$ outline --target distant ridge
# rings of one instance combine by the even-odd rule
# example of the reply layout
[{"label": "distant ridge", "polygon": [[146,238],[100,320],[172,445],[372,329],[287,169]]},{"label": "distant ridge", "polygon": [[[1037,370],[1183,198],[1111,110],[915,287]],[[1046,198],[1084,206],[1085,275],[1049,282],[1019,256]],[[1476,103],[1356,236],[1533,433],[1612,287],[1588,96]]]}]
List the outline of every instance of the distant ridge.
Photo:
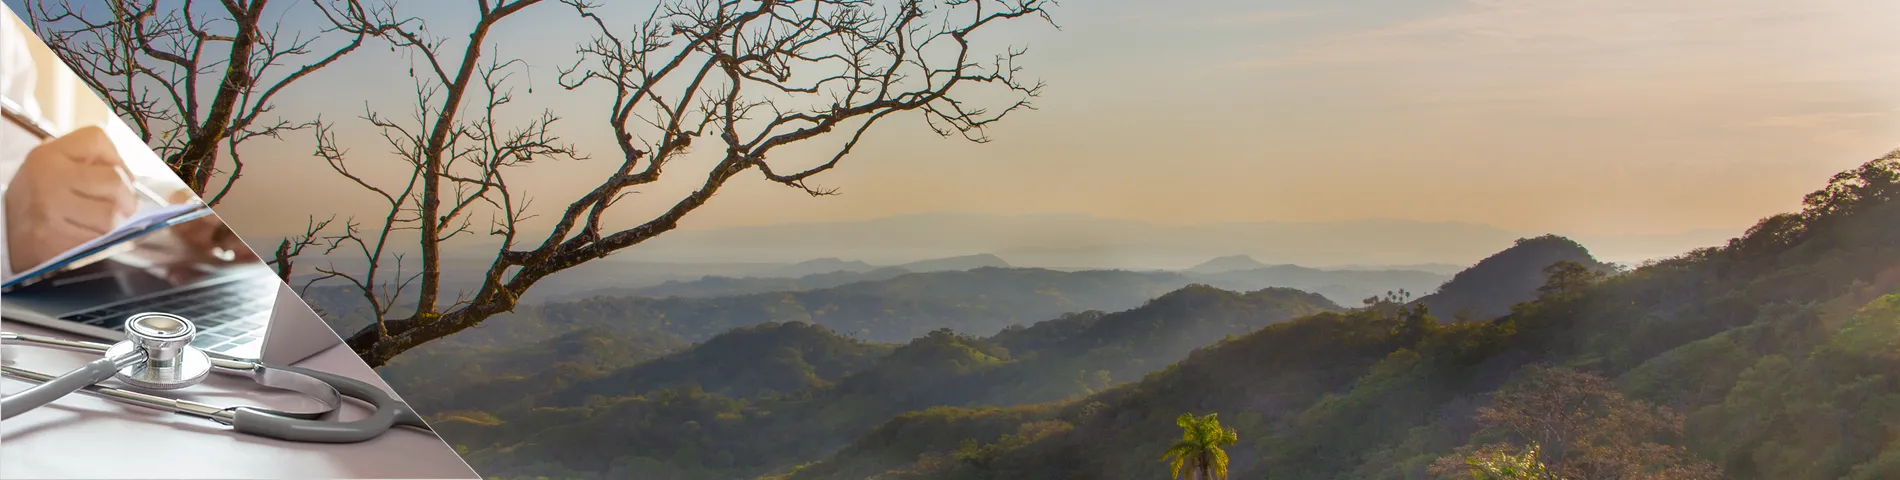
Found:
[{"label": "distant ridge", "polygon": [[837,272],[847,272],[858,273],[865,272],[878,268],[875,266],[859,260],[846,261],[835,257],[828,257],[803,261],[772,270],[767,276],[781,278],[795,278],[804,276]]},{"label": "distant ridge", "polygon": [[1229,255],[1215,258],[1202,263],[1188,269],[1191,273],[1221,273],[1225,272],[1260,269],[1270,266],[1260,262],[1247,255]]},{"label": "distant ridge", "polygon": [[987,267],[1000,268],[1010,268],[1012,265],[1003,259],[995,255],[986,253],[918,261],[899,265],[897,268],[912,272],[964,271]]},{"label": "distant ridge", "polygon": [[[1467,265],[1509,246],[1513,240],[1545,233],[1540,231],[1520,231],[1473,223],[1380,219],[1325,221],[1270,221],[1184,225],[1073,214],[1010,215],[936,213],[904,215],[859,221],[794,223],[672,232],[617,256],[621,259],[678,262],[756,262],[787,263],[810,258],[845,257],[885,265],[978,252],[994,253],[1019,268],[1175,270],[1218,256],[1244,253],[1265,264],[1401,266],[1433,263]],[[1663,235],[1571,235],[1589,245],[1600,258],[1635,261],[1719,244],[1746,228],[1738,227]]]}]

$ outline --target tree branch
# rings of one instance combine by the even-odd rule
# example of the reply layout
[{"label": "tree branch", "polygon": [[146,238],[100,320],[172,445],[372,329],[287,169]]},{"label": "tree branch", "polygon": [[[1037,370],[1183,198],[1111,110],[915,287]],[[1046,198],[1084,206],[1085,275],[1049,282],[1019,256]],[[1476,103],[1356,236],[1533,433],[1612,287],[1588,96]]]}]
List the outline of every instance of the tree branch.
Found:
[{"label": "tree branch", "polygon": [[[1019,79],[1022,49],[1005,49],[991,62],[978,62],[970,40],[988,25],[1024,18],[1048,21],[1049,2],[1033,0],[907,0],[887,9],[870,0],[667,0],[630,29],[619,31],[584,0],[561,0],[597,31],[594,39],[576,47],[577,61],[560,69],[558,84],[568,91],[604,88],[613,98],[604,120],[615,135],[619,165],[563,206],[541,237],[524,239],[523,221],[534,217],[527,195],[507,183],[507,172],[548,159],[587,159],[552,133],[559,116],[545,110],[513,130],[499,126],[510,102],[508,71],[518,60],[483,60],[491,27],[538,1],[478,2],[479,16],[460,57],[444,57],[440,41],[426,40],[421,28],[398,28],[389,37],[430,74],[417,76],[418,114],[414,123],[392,122],[372,112],[363,118],[383,131],[397,159],[413,173],[402,188],[383,187],[345,168],[340,147],[320,133],[320,152],[339,174],[387,203],[380,236],[364,235],[354,223],[331,247],[352,246],[364,257],[368,274],[339,277],[361,290],[413,295],[414,312],[397,318],[388,315],[386,296],[369,303],[378,321],[348,337],[349,345],[376,367],[404,351],[473,326],[518,305],[521,294],[546,277],[636,245],[675,228],[731,181],[755,167],[764,179],[818,196],[837,192],[809,185],[816,177],[839,166],[878,126],[908,112],[938,133],[983,143],[988,127],[1015,112],[1028,109],[1044,85]],[[471,231],[470,215],[489,212],[489,235],[497,240],[495,255],[472,289],[444,302],[441,245]],[[661,214],[617,227],[612,207],[630,198],[631,188],[691,174],[698,188],[666,203]],[[378,277],[383,262],[391,232],[413,230],[422,260],[411,291],[410,276]],[[837,145],[814,164],[798,165],[771,155],[780,147],[834,138]],[[702,152],[716,161],[709,170],[689,171],[666,168],[707,142],[717,146]]]}]

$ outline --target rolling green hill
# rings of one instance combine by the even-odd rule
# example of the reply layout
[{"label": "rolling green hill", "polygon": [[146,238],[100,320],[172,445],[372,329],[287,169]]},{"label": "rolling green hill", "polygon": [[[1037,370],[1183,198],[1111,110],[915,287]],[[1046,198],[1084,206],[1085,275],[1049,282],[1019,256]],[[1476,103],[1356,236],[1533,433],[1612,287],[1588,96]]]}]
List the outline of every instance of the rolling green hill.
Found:
[{"label": "rolling green hill", "polygon": [[1484,259],[1473,266],[1455,275],[1431,294],[1416,300],[1449,321],[1454,318],[1477,319],[1490,319],[1509,314],[1514,304],[1535,297],[1537,288],[1545,281],[1545,268],[1557,262],[1574,262],[1594,271],[1609,273],[1616,268],[1596,260],[1584,246],[1570,239],[1553,235],[1519,239],[1512,247]]},{"label": "rolling green hill", "polygon": [[[980,466],[959,467],[980,451],[996,460],[1023,464],[1007,468],[1011,478],[1165,478],[1165,466],[1156,460],[1160,453],[1134,455],[1157,442],[1172,442],[1174,410],[1201,409],[1228,412],[1216,406],[1274,412],[1312,403],[1328,393],[1344,389],[1418,332],[1394,334],[1402,324],[1395,316],[1372,310],[1349,313],[1325,313],[1271,326],[1249,335],[1197,351],[1186,360],[1131,384],[1119,386],[1084,399],[1013,414],[997,408],[961,409],[940,408],[893,419],[825,462],[803,468],[789,478],[859,478],[892,470],[952,471]],[[1255,430],[1277,419],[1266,413],[1235,416],[1237,428]],[[904,431],[905,442],[881,442],[874,439],[892,437],[891,429]],[[1021,420],[1013,423],[990,420],[998,415]],[[1028,431],[1037,437],[1007,439]],[[1003,441],[1008,448],[981,447]]]},{"label": "rolling green hill", "polygon": [[403,398],[422,413],[469,409],[478,406],[497,407],[502,404],[493,402],[470,405],[470,401],[498,395],[519,398],[519,389],[526,387],[543,388],[542,378],[587,378],[652,360],[690,345],[685,339],[662,332],[649,332],[639,335],[617,335],[601,329],[578,329],[543,341],[513,346],[475,345],[435,346],[409,353],[377,371],[385,380],[400,387]]},{"label": "rolling green hill", "polygon": [[894,346],[860,341],[840,336],[825,327],[798,322],[771,323],[739,328],[719,335],[688,350],[618,370],[606,375],[577,382],[563,389],[553,390],[549,405],[572,406],[581,404],[590,396],[611,396],[645,393],[668,387],[697,384],[703,391],[735,398],[775,397],[782,393],[823,387],[870,366],[890,353]]},{"label": "rolling green hill", "polygon": [[[695,345],[660,332],[641,338],[636,344],[656,346],[631,352],[623,346],[637,341],[616,339],[599,330],[581,330],[532,346],[512,350],[555,356],[551,361],[517,361],[528,355],[516,354],[474,361],[477,355],[490,355],[491,347],[475,347],[471,350],[440,349],[385,367],[383,373],[389,380],[417,386],[404,394],[418,396],[417,409],[438,418],[472,415],[513,419],[524,411],[545,407],[576,407],[606,397],[644,394],[675,387],[693,388],[735,398],[774,397],[782,393],[827,386],[850,373],[862,370],[891,351],[894,346],[845,338],[822,326],[796,322],[763,324],[736,329]],[[472,365],[445,377],[436,365],[453,364],[464,359]],[[604,356],[614,362],[586,362]],[[508,370],[492,365],[506,361]]]},{"label": "rolling green hill", "polygon": [[[1083,328],[1061,331],[1088,314],[1066,316],[1023,329],[1006,331],[989,340],[1014,352],[1015,362],[997,369],[979,382],[959,389],[963,393],[983,392],[973,404],[1008,405],[1048,402],[1103,390],[1112,385],[1133,381],[1186,357],[1191,351],[1231,336],[1245,334],[1276,322],[1342,309],[1320,295],[1288,289],[1270,289],[1241,294],[1203,285],[1193,285],[1161,296],[1140,308],[1096,316]],[[1043,335],[1032,344],[1024,335],[1035,333]]]},{"label": "rolling green hill", "polygon": [[[1177,361],[1194,347],[1292,318],[1340,309],[1320,295],[1283,288],[1241,293],[1195,285],[1162,295],[1139,307],[1121,312],[1069,315],[987,338],[938,329],[896,348],[842,338],[821,327],[793,323],[744,328],[723,334],[691,349],[609,373],[580,378],[544,377],[540,386],[521,386],[512,397],[492,388],[485,396],[516,401],[437,414],[435,424],[446,440],[471,449],[468,459],[488,474],[513,475],[576,474],[631,475],[643,478],[724,478],[761,474],[824,456],[893,416],[937,406],[1011,405],[1060,400],[1098,392],[1116,382],[1136,378]],[[1050,332],[1037,347],[1021,341],[1023,332]],[[1097,318],[1083,328],[1048,329],[1083,317]]]}]

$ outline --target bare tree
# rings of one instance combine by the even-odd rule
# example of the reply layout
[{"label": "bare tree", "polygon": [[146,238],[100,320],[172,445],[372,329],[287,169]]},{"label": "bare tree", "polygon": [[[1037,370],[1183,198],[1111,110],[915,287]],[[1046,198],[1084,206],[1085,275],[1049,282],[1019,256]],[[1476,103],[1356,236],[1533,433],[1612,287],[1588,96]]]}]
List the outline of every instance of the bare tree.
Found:
[{"label": "bare tree", "polygon": [[[413,55],[418,96],[414,121],[397,121],[372,110],[362,118],[379,129],[408,174],[396,182],[379,182],[357,171],[328,127],[318,127],[318,153],[340,174],[379,198],[387,209],[368,223],[351,218],[342,233],[329,236],[329,253],[344,251],[362,257],[363,271],[326,268],[312,283],[335,279],[360,292],[376,322],[347,337],[348,344],[372,366],[380,366],[401,352],[463,330],[516,306],[522,293],[547,276],[643,242],[670,230],[739,174],[756,170],[763,178],[819,197],[837,192],[810,184],[813,177],[837,166],[879,122],[905,112],[917,113],[936,133],[984,143],[986,127],[1031,104],[1043,85],[1019,80],[1021,49],[1009,49],[982,59],[970,43],[981,29],[1021,18],[1051,23],[1045,0],[904,0],[884,8],[870,0],[668,0],[633,28],[621,31],[583,0],[561,1],[598,30],[596,39],[579,47],[580,60],[560,72],[560,84],[568,90],[612,93],[607,119],[618,148],[614,173],[594,180],[542,230],[529,225],[531,199],[508,183],[508,173],[542,160],[587,158],[552,132],[559,117],[548,111],[512,129],[499,124],[500,110],[512,101],[508,79],[524,65],[518,60],[481,59],[493,26],[542,0],[476,0],[480,14],[459,54],[422,31],[401,30],[392,37]],[[476,288],[447,301],[443,294],[442,243],[475,230],[471,217],[484,210],[493,216],[485,230],[500,243]],[[642,222],[616,226],[605,214],[636,187],[660,181],[693,174],[696,190],[666,202],[664,211]],[[814,165],[789,166],[767,161],[780,147],[834,136],[840,143]],[[699,172],[667,168],[707,141],[716,164]],[[972,89],[986,86],[1007,100],[988,108],[965,98]],[[399,252],[420,250],[420,262],[412,267]],[[419,249],[397,248],[412,240]]]},{"label": "bare tree", "polygon": [[[253,139],[275,137],[316,126],[316,122],[266,118],[276,96],[294,84],[407,22],[394,20],[389,4],[367,6],[356,0],[313,0],[308,4],[323,17],[312,32],[285,33],[282,20],[289,12],[277,11],[273,22],[269,0],[224,0],[207,9],[204,1],[108,0],[90,10],[65,1],[32,0],[23,18],[45,43],[149,145],[188,186],[209,204],[218,205],[242,176],[245,164],[239,146]],[[312,245],[325,222],[312,220],[312,229],[301,237],[285,239],[272,263],[288,278],[290,258],[282,255]]]}]

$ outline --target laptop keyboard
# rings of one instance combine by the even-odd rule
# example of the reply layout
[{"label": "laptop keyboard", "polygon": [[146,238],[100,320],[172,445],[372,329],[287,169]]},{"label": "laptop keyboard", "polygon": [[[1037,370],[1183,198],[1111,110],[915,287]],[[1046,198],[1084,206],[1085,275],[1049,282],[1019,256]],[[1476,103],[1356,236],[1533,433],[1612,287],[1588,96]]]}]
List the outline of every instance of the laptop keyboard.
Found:
[{"label": "laptop keyboard", "polygon": [[122,332],[126,318],[138,313],[159,312],[182,316],[192,321],[199,330],[193,345],[206,351],[231,354],[242,351],[255,352],[255,348],[243,348],[260,342],[272,310],[277,287],[276,283],[244,279],[190,289],[169,294],[70,314],[61,319]]}]

